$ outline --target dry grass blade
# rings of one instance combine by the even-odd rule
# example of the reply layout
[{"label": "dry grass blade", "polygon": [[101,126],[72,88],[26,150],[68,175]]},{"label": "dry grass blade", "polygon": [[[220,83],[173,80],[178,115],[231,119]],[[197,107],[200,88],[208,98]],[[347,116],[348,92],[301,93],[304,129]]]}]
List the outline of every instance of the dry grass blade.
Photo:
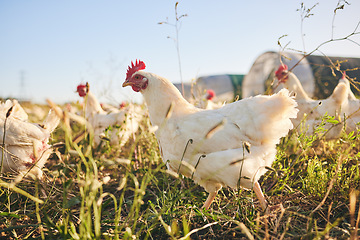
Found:
[{"label": "dry grass blade", "polygon": [[[178,171],[179,171],[181,170],[179,169],[183,166],[187,168],[189,168],[187,169],[191,172],[194,172],[195,170],[195,169],[192,165],[185,161],[180,161],[179,167]],[[178,174],[180,172],[177,173]]]},{"label": "dry grass blade", "polygon": [[175,172],[169,169],[166,169],[165,172],[169,175],[174,177],[175,178],[179,178],[179,174],[178,174]]},{"label": "dry grass blade", "polygon": [[81,116],[68,112],[69,113],[67,113],[70,119],[75,121],[79,123],[80,124],[85,125],[89,125],[85,118]]},{"label": "dry grass blade", "polygon": [[23,190],[15,186],[14,184],[5,182],[1,180],[0,181],[0,187],[7,188],[24,196],[34,201],[35,202],[42,204],[45,203],[40,199],[35,197]]},{"label": "dry grass blade", "polygon": [[230,163],[230,165],[233,165],[240,162],[242,162],[247,158],[243,158],[236,160]]},{"label": "dry grass blade", "polygon": [[212,128],[211,128],[205,136],[206,139],[208,139],[212,137],[215,133],[221,130],[224,126],[226,122],[226,119],[223,119],[222,121],[217,124]]},{"label": "dry grass blade", "polygon": [[7,118],[11,115],[13,108],[13,106],[11,106],[8,110],[6,114],[6,118]]},{"label": "dry grass blade", "polygon": [[166,113],[165,118],[166,120],[170,118],[172,114],[174,106],[174,104],[172,101]]},{"label": "dry grass blade", "polygon": [[193,176],[199,163],[200,163],[201,158],[205,158],[206,156],[207,155],[203,155],[199,156],[199,157],[196,164],[194,168],[194,170],[192,174],[191,178],[193,178]]},{"label": "dry grass blade", "polygon": [[253,240],[254,240],[254,238],[250,231],[249,230],[245,225],[245,224],[241,222],[241,223],[238,224],[243,234],[245,234],[248,239]]},{"label": "dry grass blade", "polygon": [[186,144],[181,158],[178,170],[177,169],[177,173],[178,175],[180,170],[184,157],[186,152],[189,145],[189,144],[193,144],[193,139],[189,139]]},{"label": "dry grass blade", "polygon": [[117,164],[131,165],[129,164],[131,164],[131,160],[122,158],[116,158],[115,160]]},{"label": "dry grass blade", "polygon": [[63,119],[64,117],[63,111],[53,102],[49,99],[46,99],[47,102],[49,106],[53,109],[60,119]]},{"label": "dry grass blade", "polygon": [[218,222],[215,222],[207,224],[202,227],[195,229],[194,229],[184,236],[184,237],[178,239],[180,240],[184,240],[188,239],[191,235],[199,231],[207,228],[213,225],[218,224]]},{"label": "dry grass blade", "polygon": [[251,144],[249,142],[245,141],[244,140],[243,145],[246,151],[250,154],[251,152],[250,147],[251,149]]},{"label": "dry grass blade", "polygon": [[77,144],[84,139],[86,135],[86,131],[83,131],[78,134],[73,138],[73,142]]}]

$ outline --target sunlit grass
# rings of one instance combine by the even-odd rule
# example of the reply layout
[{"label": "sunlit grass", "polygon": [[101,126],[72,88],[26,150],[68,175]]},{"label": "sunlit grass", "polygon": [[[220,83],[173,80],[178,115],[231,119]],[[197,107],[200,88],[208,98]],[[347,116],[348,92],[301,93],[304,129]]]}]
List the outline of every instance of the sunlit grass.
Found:
[{"label": "sunlit grass", "polygon": [[359,137],[355,134],[343,134],[340,139],[328,141],[321,140],[321,134],[309,136],[292,131],[278,146],[277,158],[272,167],[260,180],[268,201],[272,205],[282,204],[282,207],[268,215],[264,214],[252,191],[236,190],[225,188],[220,191],[209,211],[200,209],[208,194],[190,179],[185,178],[167,170],[160,156],[156,139],[152,131],[148,117],[145,117],[138,132],[134,136],[124,147],[111,146],[105,141],[100,148],[93,148],[91,143],[92,135],[87,133],[82,138],[77,138],[86,128],[79,123],[71,121],[71,128],[63,121],[53,135],[52,143],[65,142],[64,146],[51,156],[44,170],[44,178],[40,181],[25,179],[11,189],[8,185],[14,176],[2,175],[0,193],[0,236],[7,239],[188,239],[316,239],[333,238],[344,239],[359,236],[359,200],[360,184]]}]

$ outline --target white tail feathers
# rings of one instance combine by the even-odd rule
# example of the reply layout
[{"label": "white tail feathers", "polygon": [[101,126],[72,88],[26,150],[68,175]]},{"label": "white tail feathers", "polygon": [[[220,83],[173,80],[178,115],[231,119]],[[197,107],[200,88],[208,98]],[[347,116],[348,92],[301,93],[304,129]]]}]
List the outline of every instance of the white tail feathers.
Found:
[{"label": "white tail feathers", "polygon": [[[46,118],[43,122],[44,128],[45,129],[50,133],[53,132],[58,125],[60,121],[60,118],[54,109],[51,109],[48,114]],[[54,106],[58,108],[58,110],[62,110],[58,107],[56,106]]]},{"label": "white tail feathers", "polygon": [[255,138],[263,144],[279,144],[280,138],[286,136],[293,127],[291,120],[291,118],[296,118],[298,111],[296,102],[293,97],[290,97],[290,92],[286,89],[282,89],[276,94],[269,96],[259,96],[253,97],[259,100],[254,102],[253,109],[257,109],[252,112],[254,121],[253,125],[256,130],[254,134]]},{"label": "white tail feathers", "polygon": [[293,97],[290,97],[290,93],[287,89],[283,89],[276,94],[272,96],[274,99],[272,108],[274,112],[270,116],[272,119],[272,126],[270,126],[271,132],[277,140],[276,143],[278,143],[280,138],[286,136],[290,130],[294,127],[292,123],[291,118],[296,118],[298,113],[297,104]]}]

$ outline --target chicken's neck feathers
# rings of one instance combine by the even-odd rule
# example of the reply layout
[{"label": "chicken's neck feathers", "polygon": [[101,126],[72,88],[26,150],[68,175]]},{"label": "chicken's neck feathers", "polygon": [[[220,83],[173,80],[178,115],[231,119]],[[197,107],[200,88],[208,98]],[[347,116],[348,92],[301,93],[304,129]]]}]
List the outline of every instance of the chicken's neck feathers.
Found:
[{"label": "chicken's neck feathers", "polygon": [[353,92],[352,92],[349,80],[346,78],[341,78],[339,81],[340,84],[341,82],[345,84],[347,86],[348,94],[348,99],[351,100],[357,100],[357,99]]},{"label": "chicken's neck feathers", "polygon": [[89,91],[87,94],[85,103],[86,105],[86,109],[85,107],[86,113],[87,114],[101,113],[105,113],[105,112],[102,108],[99,102],[93,93]]},{"label": "chicken's neck feathers", "polygon": [[[150,73],[146,73],[149,83],[147,88],[142,91],[143,96],[146,103],[148,107],[150,119],[152,124],[159,126],[163,123],[167,115],[176,116],[183,114],[193,113],[199,110],[191,104],[185,100],[178,89],[168,80],[159,76]],[[170,105],[172,107],[169,114]]]},{"label": "chicken's neck feathers", "polygon": [[288,76],[288,79],[285,85],[286,85],[287,89],[296,93],[296,99],[308,100],[312,100],[305,91],[300,81],[296,76],[294,73],[290,72]]}]

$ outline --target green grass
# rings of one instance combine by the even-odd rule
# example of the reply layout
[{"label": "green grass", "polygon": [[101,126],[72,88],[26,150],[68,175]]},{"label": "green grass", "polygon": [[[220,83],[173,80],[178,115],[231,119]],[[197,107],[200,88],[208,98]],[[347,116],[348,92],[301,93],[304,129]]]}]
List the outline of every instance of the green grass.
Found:
[{"label": "green grass", "polygon": [[200,209],[207,196],[206,192],[191,180],[168,171],[160,156],[155,135],[149,131],[149,119],[145,118],[143,123],[133,139],[121,149],[105,144],[100,148],[95,149],[91,147],[91,134],[75,142],[71,139],[83,132],[85,127],[73,122],[70,130],[63,121],[53,135],[52,143],[65,142],[64,146],[51,156],[44,170],[44,179],[37,181],[25,179],[13,188],[7,188],[13,176],[2,174],[0,181],[0,238],[5,239],[265,239],[348,239],[360,235],[358,228],[359,221],[360,163],[359,156],[360,140],[357,134],[344,135],[339,139],[326,142],[315,136],[299,135],[294,131],[278,145],[277,159],[270,170],[261,178],[260,183],[271,205],[282,204],[283,207],[269,215],[264,214],[252,191],[236,190],[225,188],[220,191],[209,211]]}]

